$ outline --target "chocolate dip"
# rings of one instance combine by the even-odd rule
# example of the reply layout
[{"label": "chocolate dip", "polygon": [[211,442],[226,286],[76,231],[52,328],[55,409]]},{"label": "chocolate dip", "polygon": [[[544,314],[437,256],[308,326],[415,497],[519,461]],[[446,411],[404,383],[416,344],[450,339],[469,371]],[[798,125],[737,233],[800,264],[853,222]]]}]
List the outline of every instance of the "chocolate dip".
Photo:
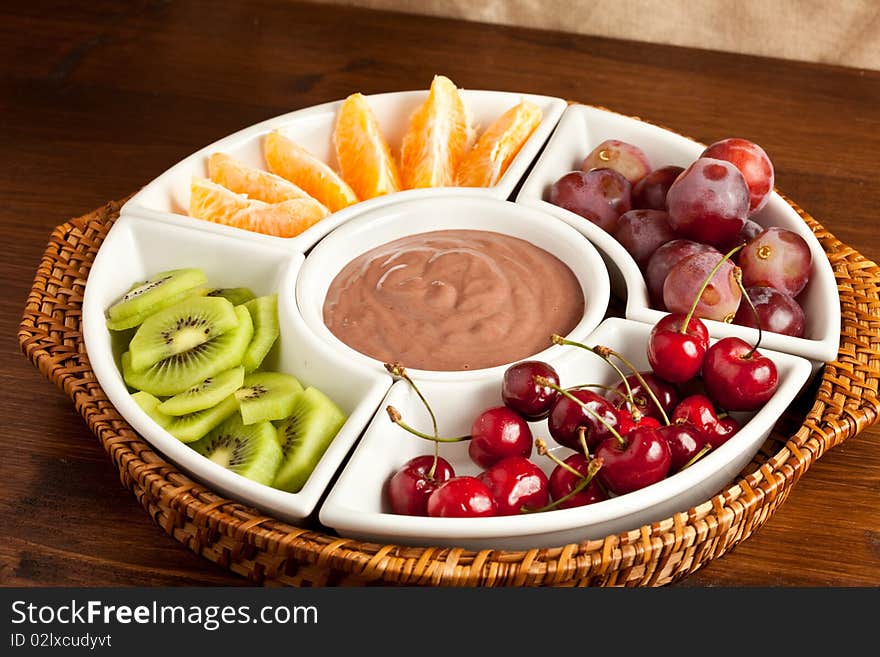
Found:
[{"label": "chocolate dip", "polygon": [[525,359],[550,346],[552,334],[567,335],[582,318],[585,306],[582,288],[572,271],[555,256],[529,242],[500,233],[477,230],[444,230],[422,233],[398,239],[364,253],[347,264],[331,282],[323,307],[323,321],[336,337],[358,351],[383,362],[399,361],[406,368],[439,371],[455,371],[485,368]]}]

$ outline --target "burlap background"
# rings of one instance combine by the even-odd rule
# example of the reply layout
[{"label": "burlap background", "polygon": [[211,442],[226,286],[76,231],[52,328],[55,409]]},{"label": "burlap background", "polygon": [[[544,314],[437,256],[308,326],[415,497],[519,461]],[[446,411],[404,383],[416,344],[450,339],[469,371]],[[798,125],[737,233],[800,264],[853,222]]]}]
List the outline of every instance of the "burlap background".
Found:
[{"label": "burlap background", "polygon": [[460,18],[482,22],[525,26],[625,39],[759,55],[880,70],[880,0],[653,0],[324,0],[325,2]]}]

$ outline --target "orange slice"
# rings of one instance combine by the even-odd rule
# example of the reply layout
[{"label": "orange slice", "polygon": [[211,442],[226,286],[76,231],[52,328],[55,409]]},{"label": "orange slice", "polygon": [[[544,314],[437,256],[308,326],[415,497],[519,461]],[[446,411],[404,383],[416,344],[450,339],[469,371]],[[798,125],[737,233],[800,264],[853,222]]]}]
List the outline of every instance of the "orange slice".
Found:
[{"label": "orange slice", "polygon": [[294,183],[333,212],[348,206],[358,201],[356,194],[337,172],[306,149],[276,130],[267,135],[264,142],[264,156],[270,171]]},{"label": "orange slice", "polygon": [[486,129],[463,159],[457,174],[457,184],[461,186],[476,187],[487,187],[496,185],[512,161],[540,123],[542,118],[542,109],[536,105],[524,100],[505,112]]},{"label": "orange slice", "polygon": [[400,190],[400,179],[394,159],[373,112],[365,97],[358,92],[347,97],[340,107],[335,125],[333,137],[337,160],[342,177],[351,187],[360,201]]},{"label": "orange slice", "polygon": [[247,195],[250,199],[255,199],[270,203],[278,203],[289,200],[301,198],[311,198],[306,192],[296,185],[282,177],[259,168],[250,166],[222,152],[216,152],[210,156],[208,164],[209,178],[214,182],[221,185],[234,192]]},{"label": "orange slice", "polygon": [[279,203],[267,203],[232,191],[208,179],[193,177],[191,184],[189,215],[196,218],[278,237],[294,237],[324,218],[328,210],[312,198],[306,197],[290,199]]},{"label": "orange slice", "polygon": [[471,134],[466,108],[458,89],[452,81],[444,76],[438,75],[433,78],[428,98],[412,115],[401,143],[400,172],[404,188],[417,188],[447,186],[454,185],[456,171],[469,145]]}]

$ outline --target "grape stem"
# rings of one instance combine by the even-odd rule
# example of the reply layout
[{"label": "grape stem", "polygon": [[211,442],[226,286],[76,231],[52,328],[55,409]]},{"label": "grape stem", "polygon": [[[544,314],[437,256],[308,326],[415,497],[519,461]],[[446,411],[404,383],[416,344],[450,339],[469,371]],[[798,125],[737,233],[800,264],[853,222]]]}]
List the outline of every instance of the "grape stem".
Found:
[{"label": "grape stem", "polygon": [[686,334],[688,326],[694,314],[703,294],[714,276],[723,264],[739,251],[743,248],[744,244],[740,244],[727,252],[711,270],[706,278],[703,282],[687,314],[680,330],[680,334]]},{"label": "grape stem", "polygon": [[753,347],[743,358],[746,359],[750,359],[758,349],[762,339],[762,333],[761,318],[742,281],[742,272],[738,268],[734,273],[735,279],[755,318],[758,335],[757,340]]}]

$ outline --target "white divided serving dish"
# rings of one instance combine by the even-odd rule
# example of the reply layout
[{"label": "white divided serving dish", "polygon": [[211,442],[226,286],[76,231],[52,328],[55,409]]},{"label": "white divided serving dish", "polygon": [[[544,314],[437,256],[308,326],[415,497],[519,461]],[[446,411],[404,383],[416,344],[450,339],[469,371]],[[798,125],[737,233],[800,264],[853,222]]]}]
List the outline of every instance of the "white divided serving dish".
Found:
[{"label": "white divided serving dish", "polygon": [[[482,549],[522,550],[563,545],[627,531],[664,518],[703,502],[731,483],[753,457],[783,411],[788,407],[810,375],[810,363],[802,358],[761,349],[778,366],[779,386],[772,399],[754,414],[735,414],[744,423],[737,434],[688,468],[664,480],[634,492],[586,506],[521,515],[478,518],[433,518],[392,514],[384,497],[386,482],[393,472],[413,456],[433,453],[433,443],[410,434],[393,423],[382,410],[374,418],[318,512],[321,523],[348,537],[366,541]],[[501,404],[499,376],[489,373],[454,384],[428,380],[417,383],[436,415],[441,436],[468,434],[472,420],[484,409]],[[647,369],[644,345],[651,327],[644,323],[609,317],[586,340],[587,345],[609,345],[630,359],[637,368]],[[554,352],[549,360],[558,371],[563,386],[591,383],[613,384],[619,380],[617,373],[597,355],[577,347],[567,347],[565,352]],[[396,381],[381,406],[393,405],[410,425],[427,431],[432,424],[422,403],[405,380]],[[440,444],[440,455],[449,460],[458,474],[478,474],[479,470],[469,459],[466,442]],[[546,431],[546,421],[531,423],[534,436],[544,438],[562,459],[572,451],[556,444]],[[534,454],[532,458],[549,474],[553,465],[548,459]]]},{"label": "white divided serving dish", "polygon": [[[528,241],[557,257],[570,268],[577,278],[584,294],[585,310],[581,319],[568,335],[575,340],[585,337],[601,322],[607,312],[610,293],[608,274],[601,257],[593,245],[578,232],[552,216],[535,209],[498,199],[457,194],[457,190],[448,190],[447,195],[399,201],[359,215],[331,233],[312,249],[306,258],[296,289],[297,304],[306,323],[328,348],[343,354],[349,361],[360,363],[376,371],[385,371],[382,363],[351,348],[332,333],[323,321],[323,305],[330,284],[342,268],[354,258],[373,248],[402,237],[429,231],[452,229],[471,229],[499,232]],[[481,370],[442,372],[411,369],[409,374],[415,378],[454,382],[466,379],[500,378],[505,365]],[[532,356],[543,360],[563,348],[551,344],[548,334],[548,348]]]},{"label": "white divided serving dish", "polygon": [[[389,514],[383,498],[384,482],[408,457],[432,451],[432,445],[391,424],[383,408],[392,403],[417,427],[427,423],[426,412],[406,381],[394,381],[381,364],[341,343],[324,325],[321,312],[324,296],[335,274],[350,260],[370,248],[411,233],[452,228],[494,230],[525,239],[561,258],[579,278],[587,302],[584,316],[569,338],[616,347],[645,369],[644,338],[661,313],[648,308],[645,284],[633,260],[615,240],[591,223],[542,200],[551,182],[578,165],[591,147],[609,137],[641,145],[656,166],[689,163],[704,146],[639,120],[550,97],[499,91],[462,90],[478,132],[523,98],[542,106],[543,121],[494,188],[451,187],[404,191],[355,204],[335,213],[293,239],[271,237],[186,216],[191,176],[205,176],[209,154],[219,150],[264,169],[261,140],[277,128],[333,166],[331,133],[340,100],[288,113],[249,127],[208,145],[162,173],[126,203],[95,259],[86,286],[83,308],[83,332],[87,353],[99,383],[122,416],[166,459],[212,490],[294,524],[317,521],[344,537],[407,544],[507,549],[554,546],[635,528],[703,501],[729,483],[751,459],[779,417],[808,379],[811,367],[836,357],[839,328],[838,297],[827,258],[804,222],[778,194],[757,218],[760,223],[786,226],[802,234],[814,250],[814,276],[806,297],[809,340],[764,334],[762,348],[779,366],[780,386],[771,402],[757,412],[732,440],[685,471],[641,491],[590,506],[515,517],[479,518],[419,518]],[[132,399],[119,370],[104,312],[133,282],[156,272],[179,267],[203,267],[212,286],[249,286],[258,294],[278,293],[281,338],[264,367],[285,371],[326,392],[350,416],[301,491],[291,494],[252,482],[202,457],[154,423]],[[481,409],[500,403],[500,382],[505,366],[464,372],[409,371],[435,407],[443,434],[462,433]],[[534,356],[552,362],[565,381],[611,382],[616,374],[597,357],[581,349],[554,345]],[[428,95],[425,90],[366,96],[393,150],[397,151],[408,114]],[[464,443],[440,448],[461,473],[476,473]],[[626,319],[605,319],[612,289],[627,297]],[[754,331],[716,322],[707,322],[714,340],[728,334],[754,339]],[[549,440],[543,423],[534,423],[535,435]],[[516,202],[510,200],[522,182]]]},{"label": "white divided serving dish", "polygon": [[[348,362],[312,334],[296,311],[294,284],[304,257],[279,242],[274,244],[235,239],[136,216],[123,216],[111,228],[96,257],[87,282],[83,305],[83,335],[90,363],[107,397],[135,430],[160,453],[198,481],[223,494],[295,524],[313,514],[322,494],[374,413],[392,382],[389,375]],[[299,492],[289,493],[259,484],[217,465],[171,435],[151,419],[131,397],[115,358],[113,340],[105,322],[105,309],[129,289],[132,283],[159,272],[182,267],[201,267],[206,273],[211,287],[249,287],[258,295],[277,293],[281,336],[261,367],[293,374],[305,385],[315,385],[337,403],[348,418]]]},{"label": "white divided serving dish", "polygon": [[[296,237],[288,238],[272,237],[233,227],[220,225],[187,216],[192,176],[207,177],[207,163],[212,152],[224,152],[249,165],[266,169],[262,146],[264,136],[277,129],[336,169],[332,138],[337,113],[343,99],[290,112],[250,126],[206,146],[168,169],[133,196],[121,210],[122,215],[131,212],[173,224],[188,226],[254,241],[286,241],[292,249],[305,252],[329,232],[353,216],[400,199],[433,195],[445,188],[462,195],[489,196],[501,199],[508,199],[550,135],[567,104],[565,100],[554,97],[513,92],[463,89],[461,93],[477,135],[504,112],[524,99],[534,103],[542,109],[542,120],[495,186],[487,188],[452,187],[406,190],[360,202],[333,213]],[[410,114],[427,98],[428,90],[368,94],[367,100],[393,153],[397,154]]]},{"label": "white divided serving dish", "polygon": [[[616,139],[636,145],[645,152],[653,169],[669,165],[686,167],[700,156],[706,145],[644,121],[600,108],[581,104],[571,104],[564,112],[555,131],[519,191],[516,201],[553,214],[585,235],[599,248],[608,264],[613,293],[626,301],[625,314],[627,318],[654,324],[666,313],[651,307],[644,277],[634,260],[614,237],[583,217],[546,201],[551,185],[567,172],[580,169],[583,160],[592,149],[607,139]],[[810,228],[787,201],[774,191],[767,205],[751,219],[765,227],[778,226],[796,232],[807,241],[813,256],[810,282],[799,298],[806,316],[805,337],[799,338],[764,331],[761,346],[769,349],[802,356],[812,362],[814,371],[837,356],[840,334],[840,311],[838,290],[829,260]],[[707,328],[713,337],[737,336],[752,342],[758,337],[755,329],[706,319]]]}]

